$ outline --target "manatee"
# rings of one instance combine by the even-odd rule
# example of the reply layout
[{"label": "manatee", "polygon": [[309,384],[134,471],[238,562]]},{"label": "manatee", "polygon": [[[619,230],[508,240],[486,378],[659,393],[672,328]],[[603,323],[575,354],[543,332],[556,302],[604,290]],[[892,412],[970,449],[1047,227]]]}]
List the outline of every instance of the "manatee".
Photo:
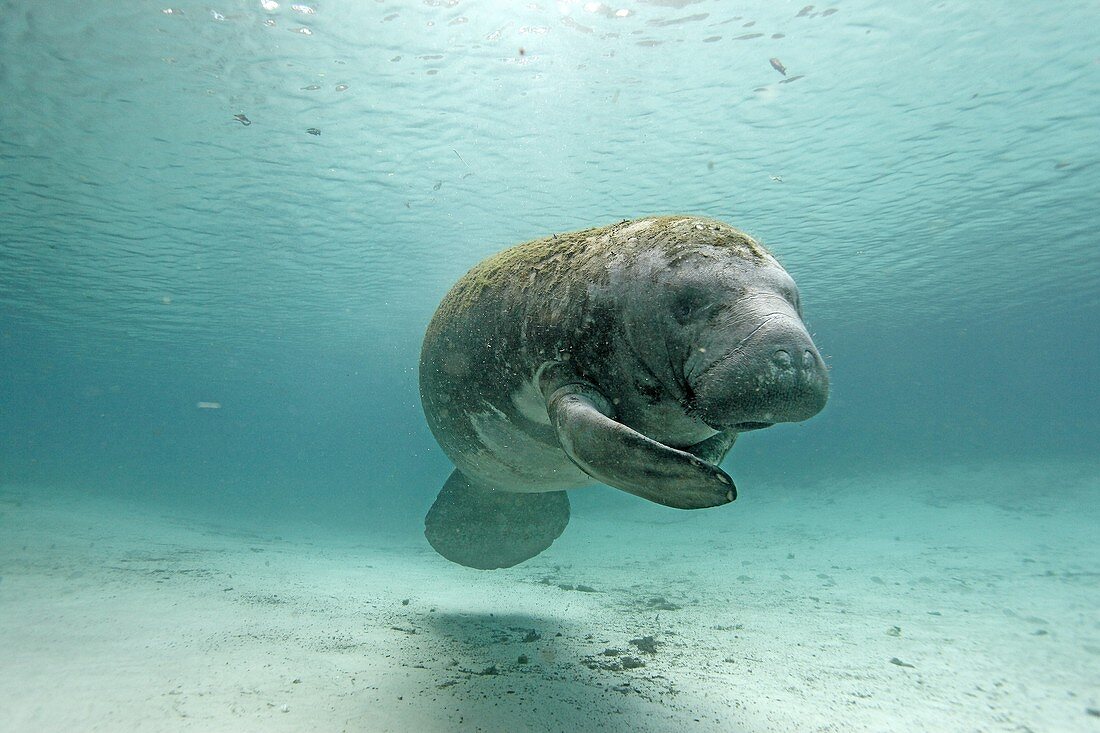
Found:
[{"label": "manatee", "polygon": [[426,330],[420,361],[420,392],[428,426],[455,467],[425,518],[425,535],[435,551],[458,564],[484,569],[510,567],[543,552],[562,533],[570,516],[566,491],[599,482],[669,507],[693,509],[725,505],[737,497],[734,482],[719,465],[740,433],[807,419],[822,410],[828,397],[829,373],[802,320],[800,299],[794,280],[755,239],[721,221],[687,215],[646,218],[535,240],[506,249],[474,266],[445,296]]}]

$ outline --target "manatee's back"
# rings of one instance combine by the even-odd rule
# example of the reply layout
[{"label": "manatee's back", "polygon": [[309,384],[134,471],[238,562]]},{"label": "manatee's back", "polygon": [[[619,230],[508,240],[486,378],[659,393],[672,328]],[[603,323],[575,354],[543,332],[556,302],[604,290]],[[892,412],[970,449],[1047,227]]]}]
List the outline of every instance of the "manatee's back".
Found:
[{"label": "manatee's back", "polygon": [[[583,321],[590,284],[606,276],[598,254],[607,238],[605,227],[522,243],[485,260],[464,275],[445,296],[426,331],[420,359],[420,392],[428,425],[445,452],[463,470],[477,470],[470,462],[495,451],[485,442],[507,443],[530,438],[538,444],[513,445],[510,452],[524,457],[510,468],[521,474],[541,474],[544,468],[531,465],[530,457],[544,446],[558,459],[562,455],[550,426],[532,421],[522,414],[516,396],[526,394],[528,403],[541,399],[530,386],[538,366],[556,356],[573,324]],[[500,434],[494,442],[491,433],[513,429],[522,424],[526,435]]]}]

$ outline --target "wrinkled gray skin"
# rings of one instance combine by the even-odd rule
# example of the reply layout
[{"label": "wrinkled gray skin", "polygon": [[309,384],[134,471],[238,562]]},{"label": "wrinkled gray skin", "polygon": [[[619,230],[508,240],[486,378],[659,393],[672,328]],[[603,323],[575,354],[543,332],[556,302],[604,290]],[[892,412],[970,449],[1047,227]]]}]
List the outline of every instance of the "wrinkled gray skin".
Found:
[{"label": "wrinkled gray skin", "polygon": [[678,216],[637,220],[521,244],[482,262],[456,284],[439,308],[425,336],[420,365],[421,395],[429,426],[442,447],[470,483],[497,492],[544,492],[575,488],[600,481],[670,507],[697,508],[728,503],[736,494],[731,478],[717,466],[740,432],[809,418],[824,408],[828,393],[827,370],[802,321],[798,292],[792,279],[770,254],[744,233],[715,220]]}]

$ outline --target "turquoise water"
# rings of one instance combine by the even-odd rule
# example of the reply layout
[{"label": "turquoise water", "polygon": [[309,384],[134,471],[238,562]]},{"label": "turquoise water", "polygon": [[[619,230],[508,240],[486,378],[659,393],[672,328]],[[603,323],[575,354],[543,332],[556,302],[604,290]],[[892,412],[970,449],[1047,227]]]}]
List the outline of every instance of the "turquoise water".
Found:
[{"label": "turquoise water", "polygon": [[[686,212],[719,217],[751,232],[773,249],[801,286],[808,321],[834,373],[828,412],[807,425],[752,436],[736,449],[741,459],[797,473],[869,462],[1087,453],[1100,433],[1096,356],[1100,351],[1100,164],[1100,91],[1095,42],[1100,19],[1094,3],[992,5],[847,3],[800,12],[793,4],[637,3],[619,14],[579,3],[332,3],[309,13],[237,2],[222,8],[52,2],[3,4],[0,27],[0,176],[0,370],[0,468],[7,479],[47,482],[73,479],[175,493],[318,494],[317,501],[392,502],[398,508],[429,501],[444,465],[419,415],[414,372],[422,330],[449,284],[481,258],[518,240],[655,213]],[[364,492],[364,471],[386,478],[385,492]],[[221,411],[196,410],[199,401],[220,402]]]},{"label": "turquoise water", "polygon": [[[0,2],[0,482],[48,493],[56,487],[203,511],[304,517],[348,529],[374,521],[412,537],[451,467],[426,429],[417,393],[416,366],[424,328],[448,287],[480,259],[518,241],[645,215],[678,212],[718,217],[755,235],[771,249],[799,283],[808,324],[831,370],[832,394],[825,412],[806,423],[745,435],[725,464],[745,495],[756,482],[794,487],[895,469],[918,477],[949,465],[1012,462],[1074,463],[1093,458],[1100,439],[1100,8],[1093,2],[736,3],[676,0],[489,2],[434,0],[419,2],[218,3]],[[974,484],[979,498],[995,498],[1001,487]]]}]

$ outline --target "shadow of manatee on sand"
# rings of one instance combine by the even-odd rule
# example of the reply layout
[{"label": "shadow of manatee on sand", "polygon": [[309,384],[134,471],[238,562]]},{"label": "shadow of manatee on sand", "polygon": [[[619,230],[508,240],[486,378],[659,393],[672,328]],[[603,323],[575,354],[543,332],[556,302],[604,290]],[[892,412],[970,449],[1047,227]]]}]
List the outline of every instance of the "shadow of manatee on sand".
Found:
[{"label": "shadow of manatee on sand", "polygon": [[679,716],[669,702],[677,693],[668,678],[647,669],[643,653],[614,639],[597,626],[585,628],[559,618],[523,614],[439,613],[421,614],[404,650],[402,666],[420,673],[408,693],[436,710],[433,719],[450,726],[467,726],[484,730],[543,731],[589,730],[629,731],[666,729]]}]

